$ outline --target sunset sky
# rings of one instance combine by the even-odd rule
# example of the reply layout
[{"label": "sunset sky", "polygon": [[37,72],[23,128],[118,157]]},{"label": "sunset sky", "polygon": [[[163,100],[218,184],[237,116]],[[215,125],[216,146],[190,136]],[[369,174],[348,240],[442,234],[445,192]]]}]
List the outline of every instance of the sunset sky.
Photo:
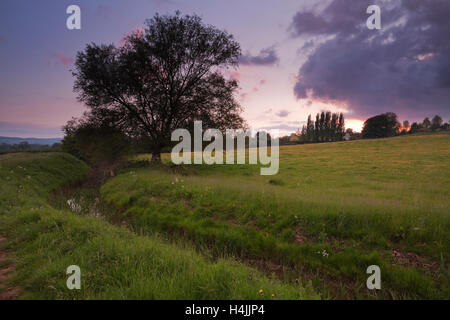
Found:
[{"label": "sunset sky", "polygon": [[[308,115],[324,110],[345,112],[346,126],[360,131],[364,119],[388,111],[396,112],[401,120],[417,121],[440,114],[446,122],[450,117],[450,0],[393,0],[389,1],[365,0],[135,0],[85,0],[81,1],[45,0],[1,0],[0,5],[0,135],[24,137],[62,137],[61,127],[73,116],[79,116],[87,109],[78,102],[72,90],[73,80],[70,70],[77,52],[91,42],[117,45],[125,34],[140,27],[156,13],[172,14],[178,9],[183,14],[197,13],[207,23],[232,33],[241,45],[243,53],[239,69],[230,71],[227,75],[240,81],[239,99],[245,111],[244,116],[252,128],[278,129],[283,133],[293,132],[302,126]],[[371,3],[381,6],[382,30],[369,30],[366,26],[367,8]],[[71,3],[81,7],[81,30],[67,30],[66,25],[66,9]]]}]

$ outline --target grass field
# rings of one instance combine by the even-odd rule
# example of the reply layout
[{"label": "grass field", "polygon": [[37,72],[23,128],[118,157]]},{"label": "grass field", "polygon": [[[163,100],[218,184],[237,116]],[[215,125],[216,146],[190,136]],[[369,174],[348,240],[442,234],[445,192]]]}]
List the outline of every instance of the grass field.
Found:
[{"label": "grass field", "polygon": [[[199,247],[208,248],[211,255],[227,252],[282,278],[289,283],[295,279],[311,280],[324,297],[359,298],[376,296],[380,298],[450,298],[449,274],[450,222],[450,134],[437,134],[387,139],[281,147],[279,174],[271,177],[259,175],[259,167],[247,165],[188,166],[171,170],[166,167],[133,169],[105,184],[101,190],[103,197],[120,209],[134,229],[142,233],[163,232],[174,238],[188,239]],[[380,265],[382,272],[383,291],[373,292],[366,289],[366,268],[373,264]]]},{"label": "grass field", "polygon": [[[56,209],[51,206],[54,191],[80,180],[86,175],[89,169],[86,165],[69,155],[55,153],[29,154],[11,154],[0,156],[0,238],[6,237],[7,241],[0,242],[0,271],[9,270],[6,278],[0,276],[0,295],[19,289],[19,298],[30,299],[242,299],[310,299],[319,297],[311,288],[304,288],[295,284],[288,284],[264,276],[258,271],[230,258],[209,259],[200,255],[190,245],[165,243],[158,235],[139,236],[126,228],[112,225],[105,220],[73,213],[68,209]],[[66,286],[66,268],[74,264],[81,268],[82,290],[69,290]]]},{"label": "grass field", "polygon": [[[280,147],[280,172],[274,176],[260,176],[258,165],[242,165],[137,166],[126,169],[99,189],[72,188],[70,192],[51,193],[85,175],[87,167],[65,154],[0,155],[0,175],[4,182],[0,196],[0,232],[9,239],[7,249],[16,261],[16,271],[9,281],[22,287],[23,297],[42,298],[231,298],[329,298],[446,299],[450,298],[450,134],[432,134],[385,139]],[[78,263],[85,272],[83,290],[74,293],[65,288],[65,266]],[[370,265],[380,265],[382,289],[373,291],[366,288],[366,268]],[[78,214],[71,212],[66,202],[68,196],[84,208]],[[149,159],[144,155],[137,160]]]}]

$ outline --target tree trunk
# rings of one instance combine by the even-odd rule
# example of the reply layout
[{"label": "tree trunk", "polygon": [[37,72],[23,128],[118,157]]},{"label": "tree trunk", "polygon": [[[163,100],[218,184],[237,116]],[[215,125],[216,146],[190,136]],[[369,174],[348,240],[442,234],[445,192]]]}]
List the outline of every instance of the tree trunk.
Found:
[{"label": "tree trunk", "polygon": [[161,162],[161,150],[159,149],[155,150],[153,150],[152,153],[151,163],[154,164],[160,164]]}]

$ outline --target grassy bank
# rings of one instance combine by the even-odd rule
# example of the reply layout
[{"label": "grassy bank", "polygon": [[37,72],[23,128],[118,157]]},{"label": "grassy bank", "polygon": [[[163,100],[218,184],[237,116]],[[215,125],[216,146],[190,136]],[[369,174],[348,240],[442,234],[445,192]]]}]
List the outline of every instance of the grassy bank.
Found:
[{"label": "grassy bank", "polygon": [[[331,297],[358,298],[368,297],[389,298],[448,298],[450,294],[449,269],[450,232],[450,134],[436,134],[387,139],[282,147],[280,151],[280,170],[278,176],[260,176],[258,166],[240,165],[170,167],[131,169],[102,186],[102,196],[123,211],[123,216],[133,228],[143,234],[162,232],[175,239],[188,239],[198,247],[208,248],[213,255],[225,252],[248,262],[263,261],[266,271],[278,273],[288,282],[297,277],[311,279],[318,290]],[[377,292],[366,290],[366,268],[371,264],[380,265],[382,272],[383,289]]]},{"label": "grassy bank", "polygon": [[[49,205],[52,192],[82,179],[89,170],[85,164],[66,154],[56,153],[10,154],[0,156],[0,175],[2,183],[0,187],[0,235],[8,239],[0,249],[8,254],[8,258],[0,266],[14,265],[14,271],[8,275],[7,284],[20,287],[20,298],[41,299],[113,299],[117,298],[134,299],[301,299],[318,297],[312,292],[294,284],[286,284],[264,276],[256,270],[223,256],[213,261],[202,256],[188,245],[168,244],[157,235],[139,236],[124,227],[113,226],[104,219],[90,217],[67,210],[55,209]],[[74,264],[81,267],[82,289],[70,291],[66,286],[66,267]]]}]

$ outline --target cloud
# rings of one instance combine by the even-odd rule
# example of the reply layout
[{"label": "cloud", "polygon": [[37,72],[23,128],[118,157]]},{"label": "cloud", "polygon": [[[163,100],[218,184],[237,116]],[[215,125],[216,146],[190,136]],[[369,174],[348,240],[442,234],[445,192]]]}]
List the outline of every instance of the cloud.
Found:
[{"label": "cloud", "polygon": [[248,52],[244,55],[242,55],[239,59],[239,63],[242,65],[246,65],[267,66],[276,64],[279,60],[279,59],[275,51],[274,47],[268,47],[270,48],[262,49],[258,55],[252,55]]},{"label": "cloud", "polygon": [[371,1],[365,0],[354,1],[350,7],[349,3],[345,0],[334,0],[324,9],[318,13],[313,9],[297,12],[293,18],[290,28],[292,36],[309,35],[348,34],[364,27],[367,18],[366,13],[366,9],[369,4],[373,4],[377,2],[372,0]]},{"label": "cloud", "polygon": [[307,52],[308,50],[313,48],[314,46],[314,41],[310,39],[311,40],[306,41],[303,45],[299,50],[300,54],[302,52]]},{"label": "cloud", "polygon": [[298,126],[293,126],[289,124],[285,123],[281,123],[281,124],[266,126],[261,127],[261,129],[270,130],[278,130],[286,132],[293,132],[297,130],[298,128]]},{"label": "cloud", "polygon": [[[394,0],[389,2],[369,0],[354,1],[350,7],[347,0],[332,0],[328,6],[319,12],[305,10],[298,13],[293,18],[290,29],[293,36],[328,37],[327,40],[318,45],[300,68],[294,91],[297,98],[344,104],[353,116],[366,117],[388,111],[393,111],[405,116],[418,118],[430,114],[439,113],[446,117],[450,115],[450,47],[447,42],[450,31],[450,0]],[[382,30],[369,30],[365,25],[367,17],[366,10],[369,4],[379,4],[381,9]]]},{"label": "cloud", "polygon": [[277,116],[281,118],[287,117],[291,112],[288,111],[283,109],[276,113]]},{"label": "cloud", "polygon": [[65,66],[69,66],[75,62],[75,59],[66,55],[64,52],[60,52],[53,55],[58,59],[59,62]]}]

